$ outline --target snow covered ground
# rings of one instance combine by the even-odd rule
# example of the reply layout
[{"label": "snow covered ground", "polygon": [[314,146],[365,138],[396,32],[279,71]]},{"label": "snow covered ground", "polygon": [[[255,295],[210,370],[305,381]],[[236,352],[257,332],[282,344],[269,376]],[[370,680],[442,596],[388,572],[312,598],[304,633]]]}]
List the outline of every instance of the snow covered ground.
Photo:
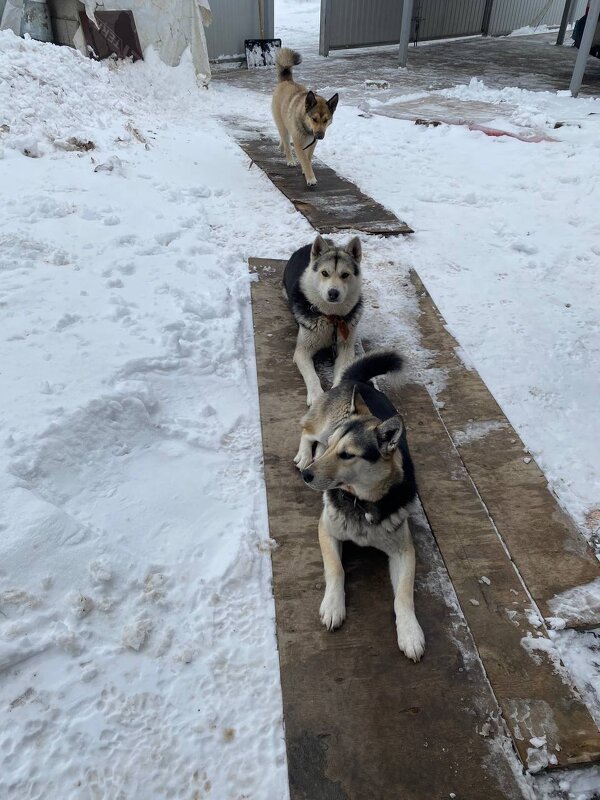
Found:
[{"label": "snow covered ground", "polygon": [[[227,106],[269,125],[268,97],[215,82],[207,92],[197,90],[189,62],[168,70],[149,53],[145,62],[118,67],[89,61],[72,52],[0,34],[0,177],[3,201],[0,242],[0,704],[5,712],[0,733],[0,798],[147,800],[170,797],[283,800],[288,796],[283,733],[249,304],[248,256],[284,257],[312,236],[312,229],[233,143],[216,117]],[[589,535],[600,527],[599,452],[600,325],[597,308],[600,229],[597,177],[600,172],[599,102],[508,89],[501,93],[477,84],[448,90],[448,96],[511,108],[510,125],[542,128],[559,141],[540,145],[491,138],[456,127],[426,128],[376,115],[364,117],[343,102],[318,155],[418,229],[412,240],[365,242],[367,293],[378,305],[365,322],[378,336],[393,319],[414,369],[421,372],[428,362],[415,337],[413,297],[397,294],[408,267],[416,266],[457,338],[548,475],[560,500]],[[594,632],[556,634],[556,643],[600,717]],[[285,43],[314,54],[318,37],[318,2],[278,3],[276,26]],[[536,796],[589,800],[600,788],[597,769],[536,781]]]},{"label": "snow covered ground", "polygon": [[171,71],[150,58],[144,65],[113,69],[66,50],[22,41],[10,34],[0,34],[0,116],[3,213],[0,236],[1,381],[0,516],[0,652],[2,723],[0,734],[0,797],[26,799],[196,797],[285,799],[287,787],[264,490],[259,466],[261,454],[249,305],[248,254],[289,251],[290,243],[308,238],[311,229],[256,170],[249,172],[242,153],[207,114],[208,93],[197,90],[189,63]]}]

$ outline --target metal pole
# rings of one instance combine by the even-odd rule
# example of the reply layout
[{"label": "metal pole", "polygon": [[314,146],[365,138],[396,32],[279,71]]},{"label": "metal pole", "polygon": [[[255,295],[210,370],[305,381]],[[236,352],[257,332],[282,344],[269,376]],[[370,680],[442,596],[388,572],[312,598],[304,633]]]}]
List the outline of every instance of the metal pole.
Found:
[{"label": "metal pole", "polygon": [[574,68],[570,86],[570,90],[573,97],[576,97],[580,89],[584,74],[587,61],[600,15],[600,0],[590,0],[590,5],[586,23],[582,37]]},{"label": "metal pole", "polygon": [[573,0],[565,0],[565,4],[557,38],[556,45],[563,45],[566,31],[566,29],[569,19]]},{"label": "metal pole", "polygon": [[264,0],[258,0],[259,27],[259,38],[264,39],[265,37],[264,10],[265,12],[264,5]]},{"label": "metal pole", "polygon": [[484,8],[482,23],[482,36],[488,36],[489,34],[491,17],[493,5],[494,0],[486,0],[486,4]]},{"label": "metal pole", "polygon": [[319,55],[327,57],[330,49],[329,44],[329,21],[330,15],[329,0],[321,0],[320,17],[320,28],[319,51]]},{"label": "metal pole", "polygon": [[413,0],[403,0],[402,7],[402,14],[399,47],[399,65],[406,68],[408,53],[408,48],[410,36],[413,10]]}]

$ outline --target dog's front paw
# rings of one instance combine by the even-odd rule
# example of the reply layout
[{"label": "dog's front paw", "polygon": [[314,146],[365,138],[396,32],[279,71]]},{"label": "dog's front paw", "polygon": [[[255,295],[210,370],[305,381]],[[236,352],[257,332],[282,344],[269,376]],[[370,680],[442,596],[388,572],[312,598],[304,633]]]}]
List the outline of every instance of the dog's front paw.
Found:
[{"label": "dog's front paw", "polygon": [[320,607],[320,617],[321,621],[327,630],[333,630],[341,626],[345,619],[346,613],[344,589],[338,590],[326,590],[323,600]]},{"label": "dog's front paw", "polygon": [[425,638],[422,630],[415,616],[405,616],[401,619],[397,621],[397,635],[399,648],[407,657],[415,662],[419,661],[423,655],[425,648]]},{"label": "dog's front paw", "polygon": [[308,391],[307,396],[307,406],[312,406],[320,397],[324,393],[322,387],[320,387]]},{"label": "dog's front paw", "polygon": [[297,161],[295,157],[292,156],[286,159],[286,163],[288,167],[293,167],[297,166]]},{"label": "dog's front paw", "polygon": [[311,456],[307,456],[300,451],[299,451],[294,458],[294,462],[299,470],[301,471],[307,468],[311,464],[313,460]]},{"label": "dog's front paw", "polygon": [[306,179],[307,186],[313,186],[317,184],[316,176],[312,175],[314,176],[308,177]]}]

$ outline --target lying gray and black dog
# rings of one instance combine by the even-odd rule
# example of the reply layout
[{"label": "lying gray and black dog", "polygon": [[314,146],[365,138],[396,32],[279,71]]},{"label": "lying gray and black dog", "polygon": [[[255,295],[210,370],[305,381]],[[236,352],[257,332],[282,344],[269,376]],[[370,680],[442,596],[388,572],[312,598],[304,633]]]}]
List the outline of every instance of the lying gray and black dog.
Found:
[{"label": "lying gray and black dog", "polygon": [[[345,370],[338,385],[317,400],[302,420],[302,437],[296,461],[308,486],[323,493],[323,509],[319,524],[319,539],[324,564],[326,587],[320,610],[321,621],[330,631],[340,626],[345,618],[344,572],[341,559],[342,542],[349,539],[359,545],[376,547],[388,555],[394,598],[398,645],[408,658],[417,661],[422,657],[425,645],[424,635],[415,615],[413,598],[415,567],[415,552],[408,523],[416,498],[416,482],[402,419],[388,397],[369,383],[373,377],[401,369],[403,359],[392,351],[381,351],[360,358]],[[311,460],[316,445],[316,459]]]},{"label": "lying gray and black dog", "polygon": [[298,325],[298,333],[294,359],[304,379],[307,390],[307,405],[311,406],[323,391],[314,366],[313,358],[319,351],[332,346],[336,352],[333,381],[335,386],[343,371],[355,358],[356,329],[362,313],[361,282],[360,266],[362,255],[360,240],[356,236],[345,246],[335,246],[333,242],[318,235],[313,244],[305,246],[293,253],[286,265],[283,278],[283,291]]}]

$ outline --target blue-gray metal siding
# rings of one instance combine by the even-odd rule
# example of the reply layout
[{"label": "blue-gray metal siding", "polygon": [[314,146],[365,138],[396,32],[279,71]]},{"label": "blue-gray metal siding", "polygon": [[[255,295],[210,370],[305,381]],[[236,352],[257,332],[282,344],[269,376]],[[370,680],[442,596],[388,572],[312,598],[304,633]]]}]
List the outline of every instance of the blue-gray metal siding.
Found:
[{"label": "blue-gray metal siding", "polygon": [[[399,40],[403,0],[321,0],[321,26],[320,53],[325,56],[331,49],[371,46],[381,44],[396,44]],[[411,39],[427,40],[481,34],[486,0],[414,0]],[[490,35],[500,35],[525,26],[548,25],[559,25],[565,0],[493,0],[489,30]],[[572,15],[575,20],[584,13],[586,0],[577,0]]]},{"label": "blue-gray metal siding", "polygon": [[[399,40],[403,0],[321,0],[321,53],[325,54],[331,49],[371,46],[381,44],[396,44]],[[414,0],[413,18],[418,17],[418,26],[413,22],[411,39],[433,39],[481,33],[483,14],[486,0]]]},{"label": "blue-gray metal siding", "polygon": [[[490,21],[489,35],[499,35],[506,34],[523,27],[545,25],[555,26],[559,25],[565,4],[565,0],[507,0],[494,0]],[[586,0],[581,0],[575,4],[575,19],[583,15],[585,11]]]},{"label": "blue-gray metal siding", "polygon": [[[260,30],[258,6],[258,0],[209,0],[213,18],[212,24],[205,29],[209,58],[214,60],[239,56],[244,57],[244,39],[260,38]],[[272,38],[274,34],[274,0],[264,0],[265,38]]]},{"label": "blue-gray metal siding", "polygon": [[[413,11],[413,19],[421,17],[419,21],[418,40],[426,39],[449,38],[460,36],[481,34],[483,17],[486,0],[459,0],[443,2],[443,0],[414,0]],[[410,39],[414,41],[416,24],[414,21]]]},{"label": "blue-gray metal siding", "polygon": [[321,53],[323,45],[323,27],[325,27],[328,49],[369,46],[378,44],[397,43],[399,38],[402,7],[402,0],[322,0],[321,5]]}]

